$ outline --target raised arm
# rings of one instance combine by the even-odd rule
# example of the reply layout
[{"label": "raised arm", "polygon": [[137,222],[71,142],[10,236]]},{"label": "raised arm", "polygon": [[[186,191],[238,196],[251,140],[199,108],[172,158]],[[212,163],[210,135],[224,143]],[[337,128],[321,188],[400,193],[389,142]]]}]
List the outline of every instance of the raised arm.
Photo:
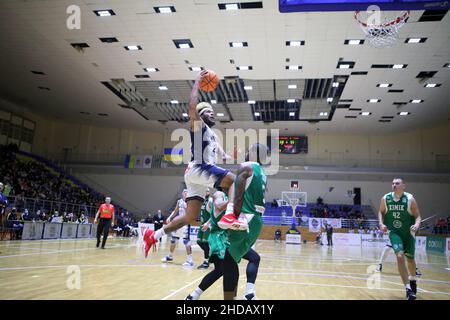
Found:
[{"label": "raised arm", "polygon": [[241,209],[243,204],[245,188],[247,179],[253,175],[253,168],[251,164],[249,163],[244,163],[239,167],[236,178],[236,184],[234,202],[234,212],[237,217],[241,212]]},{"label": "raised arm", "polygon": [[215,214],[217,216],[226,209],[228,202],[229,201],[225,200],[224,195],[222,192],[216,192],[214,195],[214,200]]},{"label": "raised arm", "polygon": [[201,129],[199,121],[199,117],[197,113],[196,107],[198,102],[198,94],[199,86],[201,79],[207,72],[206,70],[202,70],[198,75],[196,79],[190,95],[189,106],[188,113],[190,118],[191,130],[194,131]]},{"label": "raised arm", "polygon": [[170,222],[172,219],[173,218],[177,215],[178,215],[179,207],[179,202],[178,200],[176,206],[174,210],[169,216],[166,221],[167,223],[171,223]]},{"label": "raised arm", "polygon": [[415,233],[419,230],[421,221],[421,217],[419,209],[417,203],[413,197],[411,200],[411,211],[413,215],[415,218],[415,223],[412,227],[411,225],[411,231]]}]

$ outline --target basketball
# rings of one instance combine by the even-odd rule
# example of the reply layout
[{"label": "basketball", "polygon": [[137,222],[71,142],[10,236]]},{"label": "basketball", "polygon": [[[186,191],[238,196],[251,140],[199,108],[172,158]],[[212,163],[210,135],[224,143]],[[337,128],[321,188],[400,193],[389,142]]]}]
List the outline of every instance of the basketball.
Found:
[{"label": "basketball", "polygon": [[207,70],[207,72],[202,78],[200,82],[200,86],[199,86],[201,90],[207,92],[211,92],[215,90],[219,82],[220,81],[218,76],[215,72],[211,70]]}]

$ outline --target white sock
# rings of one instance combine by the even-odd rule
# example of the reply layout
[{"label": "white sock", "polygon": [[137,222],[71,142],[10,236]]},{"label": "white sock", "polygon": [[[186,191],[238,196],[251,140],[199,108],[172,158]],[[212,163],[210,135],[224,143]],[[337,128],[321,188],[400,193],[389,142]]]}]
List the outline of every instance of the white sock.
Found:
[{"label": "white sock", "polygon": [[193,298],[193,300],[198,300],[200,296],[203,292],[203,290],[201,290],[198,286],[191,294],[191,295]]},{"label": "white sock", "polygon": [[228,203],[227,205],[226,212],[225,214],[234,213],[234,204],[232,203]]},{"label": "white sock", "polygon": [[171,254],[170,252],[167,256],[167,257],[172,258],[173,258],[172,252]]},{"label": "white sock", "polygon": [[254,284],[252,283],[247,283],[245,295],[249,294],[254,293]]},{"label": "white sock", "polygon": [[405,285],[405,288],[411,290],[411,287],[409,283]]},{"label": "white sock", "polygon": [[386,259],[388,254],[389,254],[389,250],[392,248],[385,246],[383,250],[382,255],[381,255],[379,264],[382,264],[385,260]]},{"label": "white sock", "polygon": [[154,237],[158,240],[162,238],[162,236],[166,234],[164,230],[164,228],[161,228],[155,232]]},{"label": "white sock", "polygon": [[409,280],[411,281],[415,281],[418,279],[414,276],[409,276]]},{"label": "white sock", "polygon": [[192,258],[192,254],[188,255],[187,256],[187,262],[192,262],[193,261]]}]

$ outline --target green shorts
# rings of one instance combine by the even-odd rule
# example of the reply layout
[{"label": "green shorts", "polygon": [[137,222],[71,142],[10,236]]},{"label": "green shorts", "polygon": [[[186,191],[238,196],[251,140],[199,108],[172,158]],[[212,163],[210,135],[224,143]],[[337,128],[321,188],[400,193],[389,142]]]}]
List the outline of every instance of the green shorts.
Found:
[{"label": "green shorts", "polygon": [[197,243],[206,242],[208,242],[208,238],[210,233],[210,229],[208,229],[205,231],[202,230],[200,225],[197,235]]},{"label": "green shorts", "polygon": [[209,249],[210,249],[209,254],[209,262],[212,262],[212,259],[214,255],[218,257],[219,259],[223,260],[225,256],[226,250],[229,246],[228,238],[226,230],[220,230],[216,231],[210,232],[208,239]]},{"label": "green shorts", "polygon": [[414,237],[410,234],[405,235],[390,230],[389,234],[389,238],[393,249],[395,253],[401,252],[405,252],[404,253],[407,258],[414,259],[415,251],[415,237]]},{"label": "green shorts", "polygon": [[255,213],[249,223],[249,228],[248,232],[246,231],[229,230],[229,234],[228,236],[230,244],[229,249],[230,254],[237,263],[239,263],[242,257],[247,254],[247,253],[255,243],[261,232],[263,223],[261,215],[259,213]]}]

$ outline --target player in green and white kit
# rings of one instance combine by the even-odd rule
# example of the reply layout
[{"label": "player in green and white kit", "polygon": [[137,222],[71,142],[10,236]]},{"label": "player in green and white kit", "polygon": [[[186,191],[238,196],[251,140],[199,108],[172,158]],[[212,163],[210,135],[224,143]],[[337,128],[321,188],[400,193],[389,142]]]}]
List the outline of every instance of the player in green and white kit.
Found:
[{"label": "player in green and white kit", "polygon": [[[227,205],[223,203],[220,191],[214,194],[214,211],[211,215],[210,222],[211,231],[208,240],[210,247],[210,260],[215,264],[215,269],[204,277],[200,285],[185,300],[197,300],[204,291],[223,275],[224,298],[227,300],[236,298],[237,285],[239,276],[238,262],[243,258],[249,261],[246,269],[247,283],[244,299],[249,300],[256,299],[254,288],[260,261],[260,255],[251,248],[256,241],[262,228],[262,220],[261,216],[264,212],[264,196],[267,178],[259,162],[245,162],[239,167],[235,186],[240,189],[241,196],[234,207],[244,214],[249,222],[249,231],[225,230],[220,228],[220,222],[225,212],[217,210],[224,210]],[[251,147],[247,156],[247,161],[254,152],[254,157],[258,161],[267,154],[267,147],[258,144]]]},{"label": "player in green and white kit", "polygon": [[[209,228],[203,230],[200,226],[197,236],[197,243],[204,252],[204,261],[197,269],[209,269],[209,248],[208,239],[210,232]],[[205,197],[205,200],[201,208],[200,217],[200,222],[202,226],[209,221],[210,217],[210,213],[213,208],[213,197],[210,196],[209,188]]]},{"label": "player in green and white kit", "polygon": [[[267,177],[260,163],[264,162],[268,151],[266,146],[259,144],[255,144],[249,148],[246,158],[246,162],[242,163],[239,168],[236,176],[235,185],[234,214],[241,217],[244,216],[248,223],[248,228],[246,231],[229,229],[229,238],[230,245],[224,260],[224,294],[225,300],[234,299],[236,295],[239,276],[239,271],[238,264],[243,257],[247,255],[253,263],[249,265],[252,270],[247,267],[247,274],[251,273],[251,278],[247,280],[247,285],[246,292],[244,297],[250,300],[255,298],[254,291],[254,285],[259,265],[260,257],[252,248],[261,232],[263,223],[262,218],[265,208],[265,201],[264,197],[267,183]],[[252,162],[248,160],[256,160],[256,162]]]},{"label": "player in green and white kit", "polygon": [[228,198],[222,191],[216,191],[211,198],[212,202],[208,202],[208,206],[204,209],[207,210],[211,218],[205,223],[200,226],[200,229],[204,231],[209,230],[208,242],[209,246],[209,262],[214,263],[214,269],[205,276],[199,285],[191,294],[186,297],[186,300],[198,300],[201,294],[223,275],[223,261],[228,245],[228,232],[218,227],[217,222],[221,219],[225,212],[225,209],[228,203]]},{"label": "player in green and white kit", "polygon": [[[419,230],[421,219],[418,206],[412,194],[404,192],[405,186],[403,179],[399,178],[394,178],[392,185],[393,192],[386,194],[381,200],[379,214],[379,219],[380,229],[385,232],[389,229],[389,237],[394,251],[396,255],[398,268],[401,278],[405,286],[408,300],[415,300],[417,291],[416,272],[416,266],[414,258],[415,250],[415,233]],[[408,268],[406,268],[405,257],[407,264]],[[408,280],[408,270],[409,272],[409,283]]]}]

